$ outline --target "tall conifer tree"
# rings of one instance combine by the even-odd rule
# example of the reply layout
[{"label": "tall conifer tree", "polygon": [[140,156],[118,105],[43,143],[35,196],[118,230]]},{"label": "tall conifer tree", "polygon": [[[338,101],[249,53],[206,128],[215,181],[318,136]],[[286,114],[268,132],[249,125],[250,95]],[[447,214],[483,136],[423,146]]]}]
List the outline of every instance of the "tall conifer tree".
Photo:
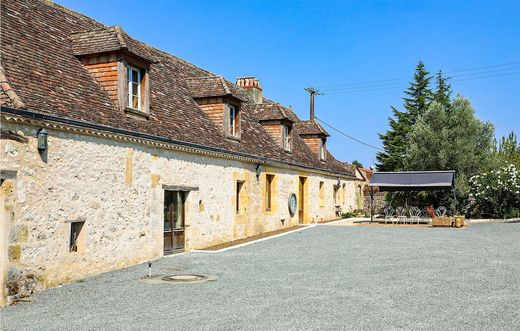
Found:
[{"label": "tall conifer tree", "polygon": [[400,111],[392,106],[393,117],[388,117],[390,129],[384,134],[379,134],[380,138],[383,142],[384,151],[376,154],[378,162],[377,167],[379,171],[388,171],[407,170],[406,160],[405,156],[408,146],[407,136],[418,117],[426,112],[433,98],[433,94],[429,87],[431,78],[426,70],[422,61],[419,61],[414,74],[414,80],[404,94],[408,95],[404,99],[404,111]]},{"label": "tall conifer tree", "polygon": [[433,99],[437,102],[442,105],[447,109],[450,109],[451,105],[451,92],[452,94],[451,86],[448,82],[448,78],[442,76],[442,70],[439,70],[435,77],[436,85],[436,89],[434,93]]}]

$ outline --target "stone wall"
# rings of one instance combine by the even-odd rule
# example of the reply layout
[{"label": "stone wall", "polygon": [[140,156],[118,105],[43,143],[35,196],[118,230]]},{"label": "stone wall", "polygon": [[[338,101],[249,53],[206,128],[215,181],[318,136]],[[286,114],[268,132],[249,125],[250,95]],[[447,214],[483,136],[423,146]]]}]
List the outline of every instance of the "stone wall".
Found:
[{"label": "stone wall", "polygon": [[[2,122],[2,130],[14,132],[27,138],[27,142],[1,139],[1,169],[16,170],[18,174],[14,184],[13,218],[9,225],[9,275],[31,274],[44,288],[98,273],[129,266],[163,256],[163,223],[164,185],[177,185],[196,188],[187,195],[186,208],[186,250],[197,249],[299,224],[298,213],[291,218],[288,209],[288,198],[291,193],[298,194],[299,176],[307,177],[306,192],[305,224],[335,218],[333,188],[337,181],[337,177],[265,165],[258,179],[255,172],[256,164],[166,149],[153,148],[135,143],[49,129],[48,154],[43,156],[38,153],[36,138],[38,127]],[[355,203],[354,182],[344,179],[338,202],[344,210],[351,210]],[[84,222],[81,232],[84,242],[77,252],[69,252],[71,229],[73,222]],[[265,211],[265,173],[274,174],[273,209]],[[240,214],[235,209],[237,179],[244,182]],[[325,202],[323,207],[318,206],[318,188],[320,180],[324,182]]]},{"label": "stone wall", "polygon": [[[373,196],[374,202],[373,200],[374,206],[374,212],[375,214],[384,212],[383,210],[386,204],[386,193],[384,192],[375,192]],[[368,212],[370,212],[370,194],[367,189],[366,191],[365,189],[364,200],[364,210]]]}]

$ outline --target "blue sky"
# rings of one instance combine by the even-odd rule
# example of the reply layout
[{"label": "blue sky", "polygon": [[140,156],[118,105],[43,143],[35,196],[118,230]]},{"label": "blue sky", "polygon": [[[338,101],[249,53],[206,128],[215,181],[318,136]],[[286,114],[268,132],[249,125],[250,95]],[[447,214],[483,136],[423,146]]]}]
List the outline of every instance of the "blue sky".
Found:
[{"label": "blue sky", "polygon": [[[120,25],[133,37],[159,48],[233,81],[238,76],[252,75],[260,79],[265,96],[292,107],[301,118],[308,119],[308,95],[303,89],[312,85],[325,91],[341,84],[341,92],[316,97],[316,115],[327,123],[371,145],[382,146],[377,134],[385,132],[391,105],[401,108],[403,91],[407,87],[416,64],[421,59],[431,73],[440,69],[451,73],[453,90],[470,99],[480,119],[495,123],[498,138],[513,130],[520,135],[520,1],[234,1],[101,1],[55,0],[60,4],[89,16],[107,25]],[[349,140],[328,128],[331,135],[327,146],[340,160],[351,161],[358,158],[366,167],[374,163],[376,150]]]}]

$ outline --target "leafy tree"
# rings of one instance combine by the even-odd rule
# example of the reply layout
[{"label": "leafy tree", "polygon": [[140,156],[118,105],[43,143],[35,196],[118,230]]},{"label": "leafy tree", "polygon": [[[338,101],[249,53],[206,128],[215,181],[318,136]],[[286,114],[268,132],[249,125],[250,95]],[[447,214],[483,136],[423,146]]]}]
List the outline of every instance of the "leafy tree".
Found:
[{"label": "leafy tree", "polygon": [[503,163],[510,164],[515,164],[516,168],[520,169],[520,144],[517,140],[516,133],[512,132],[506,137],[502,137],[497,148],[497,156],[499,160]]},{"label": "leafy tree", "polygon": [[363,164],[357,160],[353,160],[355,161],[352,161],[352,165],[353,165],[358,168],[363,168]]},{"label": "leafy tree", "polygon": [[407,136],[419,116],[425,113],[433,97],[432,91],[428,88],[431,78],[426,70],[422,61],[419,62],[415,70],[414,80],[404,94],[408,95],[404,99],[404,112],[392,107],[393,117],[388,117],[390,129],[384,134],[379,134],[380,139],[383,141],[383,151],[377,153],[376,157],[378,162],[377,167],[379,171],[389,171],[406,170],[407,168],[405,155],[408,148],[408,143]]},{"label": "leafy tree", "polygon": [[[409,167],[408,170],[456,170],[456,185],[457,195],[460,200],[458,204],[468,197],[469,191],[468,181],[471,176],[476,175],[492,167],[494,156],[494,146],[493,141],[494,127],[491,123],[480,121],[475,115],[474,110],[469,101],[458,95],[451,103],[449,108],[436,101],[431,104],[427,112],[422,115],[408,135],[408,148],[406,156]],[[422,196],[431,203],[446,203],[447,194],[431,193]]]}]

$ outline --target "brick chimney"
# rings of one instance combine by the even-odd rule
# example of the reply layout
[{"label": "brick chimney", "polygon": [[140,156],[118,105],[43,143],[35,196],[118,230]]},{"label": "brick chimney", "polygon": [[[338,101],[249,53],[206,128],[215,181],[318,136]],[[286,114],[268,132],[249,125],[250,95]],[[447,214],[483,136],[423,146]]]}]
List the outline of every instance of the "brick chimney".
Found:
[{"label": "brick chimney", "polygon": [[238,77],[236,80],[236,85],[246,90],[248,93],[252,98],[256,104],[261,104],[262,102],[262,89],[260,85],[259,80],[254,77]]}]

